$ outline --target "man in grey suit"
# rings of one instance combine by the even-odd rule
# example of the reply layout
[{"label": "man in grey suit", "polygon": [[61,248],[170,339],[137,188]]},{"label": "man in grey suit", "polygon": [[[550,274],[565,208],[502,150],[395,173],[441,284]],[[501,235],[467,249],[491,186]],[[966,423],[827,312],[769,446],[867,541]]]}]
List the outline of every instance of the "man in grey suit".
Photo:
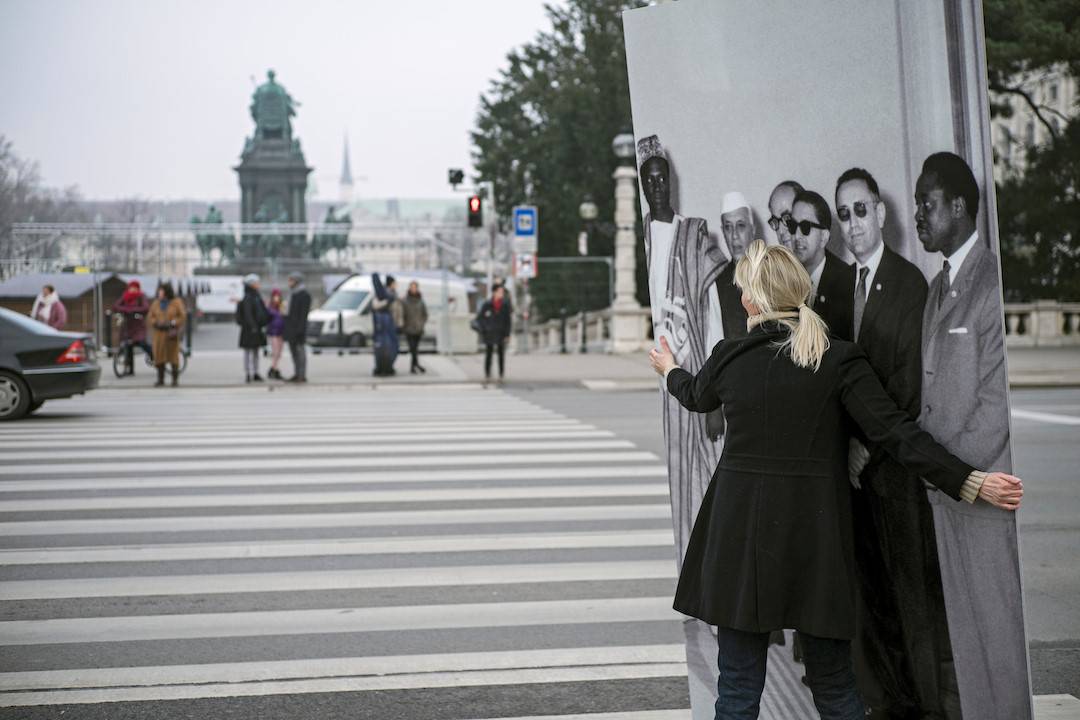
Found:
[{"label": "man in grey suit", "polygon": [[[975,227],[980,191],[969,165],[955,153],[935,153],[925,160],[915,188],[917,233],[925,251],[944,255],[943,269],[929,285],[922,326],[922,376],[920,425],[957,456],[976,466],[1010,473],[1009,416],[1000,277],[997,259]],[[927,490],[934,520],[951,646],[963,718],[986,720],[1023,720],[1032,716],[1015,515],[982,502],[956,504],[936,490]]]}]

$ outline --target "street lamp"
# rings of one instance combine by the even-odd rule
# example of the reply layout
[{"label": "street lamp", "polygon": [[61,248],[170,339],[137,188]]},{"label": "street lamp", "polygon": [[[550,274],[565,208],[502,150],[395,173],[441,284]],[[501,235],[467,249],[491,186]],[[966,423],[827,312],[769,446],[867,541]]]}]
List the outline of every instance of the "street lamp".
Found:
[{"label": "street lamp", "polygon": [[632,165],[631,161],[635,155],[635,139],[631,132],[624,130],[614,137],[612,144],[613,153],[619,158],[621,164],[626,165]]}]

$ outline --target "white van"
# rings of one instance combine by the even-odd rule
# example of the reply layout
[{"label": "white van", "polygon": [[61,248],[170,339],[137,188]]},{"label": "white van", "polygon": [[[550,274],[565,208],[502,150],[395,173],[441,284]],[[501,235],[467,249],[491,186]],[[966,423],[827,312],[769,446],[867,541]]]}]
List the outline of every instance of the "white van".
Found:
[{"label": "white van", "polygon": [[[449,274],[445,291],[448,302],[448,312],[443,330],[443,283],[440,271],[405,271],[388,273],[395,278],[398,297],[403,297],[412,281],[417,282],[429,315],[420,347],[425,350],[436,350],[441,333],[445,333],[449,352],[470,352],[476,349],[475,333],[468,327],[473,315],[470,310],[469,298],[474,282],[453,274]],[[351,276],[340,284],[322,305],[308,313],[307,340],[317,353],[321,347],[345,348],[359,348],[369,346],[373,327],[371,305],[374,295],[370,274],[357,274]],[[404,335],[401,337],[402,348],[406,348]]]}]

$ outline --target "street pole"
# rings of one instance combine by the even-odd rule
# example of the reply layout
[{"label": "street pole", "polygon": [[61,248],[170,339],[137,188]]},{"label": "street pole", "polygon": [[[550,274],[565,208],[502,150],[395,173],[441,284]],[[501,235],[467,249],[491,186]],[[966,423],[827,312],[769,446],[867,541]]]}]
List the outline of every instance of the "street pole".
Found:
[{"label": "street pole", "polygon": [[636,259],[635,248],[636,240],[634,231],[636,216],[637,174],[633,165],[619,165],[613,175],[615,182],[615,297],[612,306],[612,342],[614,352],[634,352],[640,349],[645,339],[641,317],[641,309],[636,299]]},{"label": "street pole", "polygon": [[487,262],[487,294],[491,294],[494,276],[494,248],[498,224],[494,182],[486,180],[478,185],[484,192],[488,204],[487,223],[489,232]]}]

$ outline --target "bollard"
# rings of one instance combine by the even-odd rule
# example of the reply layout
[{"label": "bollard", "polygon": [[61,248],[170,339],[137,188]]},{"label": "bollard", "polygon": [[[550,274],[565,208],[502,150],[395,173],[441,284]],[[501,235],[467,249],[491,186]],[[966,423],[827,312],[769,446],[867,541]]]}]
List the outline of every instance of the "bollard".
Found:
[{"label": "bollard", "polygon": [[586,313],[583,309],[580,316],[581,330],[581,342],[580,351],[583,355],[587,353],[587,318]]},{"label": "bollard", "polygon": [[196,312],[194,310],[187,313],[187,317],[185,325],[185,332],[186,352],[185,354],[190,356],[193,344],[193,337]]},{"label": "bollard", "polygon": [[345,344],[345,340],[343,322],[343,313],[339,310],[337,317],[338,345],[339,347],[343,347]]},{"label": "bollard", "polygon": [[560,354],[568,354],[567,341],[567,309],[564,307],[559,310],[560,322]]}]

